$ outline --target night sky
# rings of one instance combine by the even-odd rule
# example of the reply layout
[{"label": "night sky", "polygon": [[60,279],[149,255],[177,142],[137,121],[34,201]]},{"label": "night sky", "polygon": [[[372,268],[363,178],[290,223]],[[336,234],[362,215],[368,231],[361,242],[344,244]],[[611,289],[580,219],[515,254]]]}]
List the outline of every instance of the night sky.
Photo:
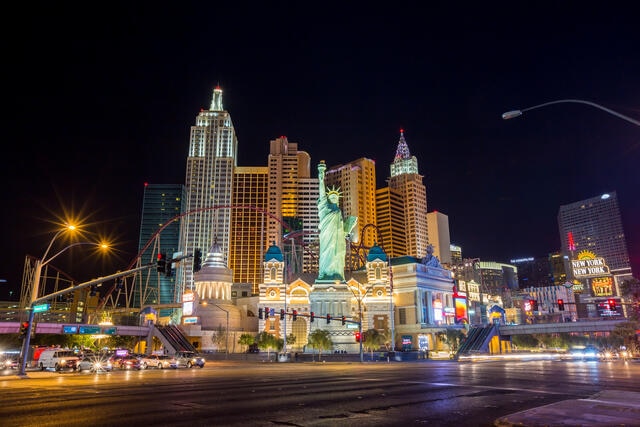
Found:
[{"label": "night sky", "polygon": [[81,247],[72,248],[51,263],[80,282],[126,269],[137,252],[144,183],[184,183],[190,129],[200,109],[209,109],[213,87],[221,85],[225,110],[229,110],[239,139],[239,166],[266,166],[270,140],[283,135],[311,155],[312,165],[324,159],[329,166],[365,157],[376,160],[379,187],[385,185],[402,128],[412,155],[416,156],[427,190],[428,209],[448,214],[452,243],[462,246],[463,256],[501,262],[524,257],[542,257],[559,249],[558,206],[616,190],[635,275],[640,275],[640,126],[588,105],[563,103],[532,110],[517,119],[503,121],[501,113],[563,99],[578,99],[593,102],[640,121],[640,34],[631,2],[598,2],[599,6],[569,1],[565,2],[437,2],[373,5],[369,3],[271,3],[264,5],[182,2],[168,7],[142,2],[96,4],[83,11],[65,4],[15,5],[3,27],[4,123],[2,178],[8,185],[4,196],[0,300],[19,298],[25,255],[41,256],[64,218],[82,219],[87,239],[102,237],[115,241],[116,254],[102,259]]}]

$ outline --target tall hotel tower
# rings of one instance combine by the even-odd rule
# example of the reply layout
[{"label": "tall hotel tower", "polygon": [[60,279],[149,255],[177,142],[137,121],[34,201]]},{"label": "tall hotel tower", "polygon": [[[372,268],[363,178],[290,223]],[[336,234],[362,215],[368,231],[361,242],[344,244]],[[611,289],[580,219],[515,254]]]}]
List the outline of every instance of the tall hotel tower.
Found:
[{"label": "tall hotel tower", "polygon": [[[325,178],[326,186],[339,188],[341,193],[340,203],[344,216],[354,216],[358,218],[358,222],[351,238],[352,244],[368,249],[378,242],[376,230],[366,225],[376,226],[376,183],[375,162],[367,158],[361,158],[343,165],[333,166],[327,169]],[[355,270],[366,263],[366,253],[352,254],[361,259],[352,259],[351,265]]]},{"label": "tall hotel tower", "polygon": [[[138,249],[141,254],[155,254],[163,252],[170,258],[179,250],[180,220],[169,221],[183,212],[184,186],[180,184],[145,184],[141,218],[140,237]],[[142,307],[148,304],[170,304],[179,301],[179,296],[175,292],[174,278],[159,274],[155,274],[155,268],[152,274],[148,274],[148,282],[145,287],[150,292],[145,292],[141,302],[141,289],[136,287],[134,291],[134,301]],[[141,259],[142,263],[152,263],[157,259]],[[157,241],[159,248],[148,248]],[[161,230],[157,240],[156,234]]]},{"label": "tall hotel tower", "polygon": [[318,185],[317,177],[311,177],[310,157],[308,153],[298,150],[298,143],[289,142],[286,136],[282,136],[270,142],[270,149],[268,159],[269,180],[268,209],[270,215],[267,219],[268,245],[272,244],[284,248],[284,254],[287,259],[288,273],[317,272],[317,257],[313,254],[317,253],[318,227],[319,220],[317,211]]},{"label": "tall hotel tower", "polygon": [[[185,210],[186,214],[182,220],[180,248],[184,255],[192,254],[196,249],[201,249],[204,259],[215,240],[225,256],[225,262],[228,262],[231,236],[231,212],[234,170],[237,165],[237,139],[230,115],[223,108],[221,87],[216,87],[213,91],[213,96],[210,109],[201,111],[196,118],[196,125],[191,127],[189,148],[186,169],[185,189],[186,193]],[[193,289],[193,266],[191,262],[183,262],[178,290]]]},{"label": "tall hotel tower", "polygon": [[262,268],[264,260],[264,253],[270,244],[267,237],[266,228],[268,217],[264,214],[267,210],[268,190],[268,167],[239,167],[235,168],[234,183],[232,219],[232,228],[233,238],[230,243],[230,256],[227,264],[233,272],[233,283],[252,283],[252,293],[256,294],[260,291],[258,286],[263,280]]},{"label": "tall hotel tower", "polygon": [[616,192],[605,194],[569,204],[560,206],[558,217],[558,223],[563,254],[571,259],[575,259],[581,251],[588,251],[603,259],[609,268],[610,273],[615,277],[617,282],[630,278],[631,272],[630,262]]},{"label": "tall hotel tower", "polygon": [[388,255],[394,257],[406,255],[421,258],[425,256],[428,242],[427,223],[427,210],[426,189],[422,182],[423,177],[418,173],[418,166],[416,156],[411,156],[402,129],[394,160],[390,167],[391,175],[388,181],[389,186],[377,190],[376,196],[377,224],[384,240],[380,244]]}]

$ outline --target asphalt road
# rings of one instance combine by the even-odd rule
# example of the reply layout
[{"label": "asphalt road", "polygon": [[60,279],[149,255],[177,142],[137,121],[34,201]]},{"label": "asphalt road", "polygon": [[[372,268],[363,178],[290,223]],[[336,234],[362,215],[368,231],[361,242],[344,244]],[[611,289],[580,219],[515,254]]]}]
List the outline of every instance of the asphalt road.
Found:
[{"label": "asphalt road", "polygon": [[0,378],[1,397],[0,424],[10,426],[111,426],[134,425],[157,426],[352,426],[356,425],[377,426],[418,425],[447,426],[492,426],[499,418],[521,411],[572,399],[586,399],[602,391],[640,392],[640,363],[551,361],[497,361],[477,363],[452,361],[336,363],[277,363],[209,361],[204,369],[125,371],[98,374],[66,372],[28,372],[28,379],[9,374]]}]

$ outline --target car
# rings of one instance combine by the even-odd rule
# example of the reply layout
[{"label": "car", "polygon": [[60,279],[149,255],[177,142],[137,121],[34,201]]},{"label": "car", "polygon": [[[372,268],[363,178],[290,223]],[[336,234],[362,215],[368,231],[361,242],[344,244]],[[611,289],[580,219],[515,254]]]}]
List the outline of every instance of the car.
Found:
[{"label": "car", "polygon": [[2,358],[0,361],[0,369],[17,369],[18,367],[18,361],[17,357],[5,357],[7,358]]},{"label": "car", "polygon": [[64,370],[76,370],[76,366],[79,359],[74,350],[68,349],[53,348],[51,349],[47,349],[41,352],[38,359],[37,366],[43,371],[47,369],[53,369],[58,372]]},{"label": "car", "polygon": [[142,369],[141,359],[139,357],[129,354],[118,359],[117,361],[119,369],[126,370],[138,370]]},{"label": "car", "polygon": [[191,351],[178,351],[171,359],[170,364],[171,368],[175,369],[181,367],[191,368],[195,366],[203,368],[205,364],[205,360],[202,356],[195,352]]},{"label": "car", "polygon": [[598,361],[600,352],[597,347],[593,346],[586,346],[583,351],[582,354],[582,360],[587,361]]},{"label": "car", "polygon": [[87,371],[92,372],[107,372],[113,370],[113,365],[109,358],[103,357],[99,355],[89,355],[82,358],[77,364],[76,370],[79,372]]},{"label": "car", "polygon": [[162,369],[171,367],[171,358],[166,355],[160,355],[152,354],[150,355],[146,355],[141,358],[141,365],[142,369],[155,368]]}]

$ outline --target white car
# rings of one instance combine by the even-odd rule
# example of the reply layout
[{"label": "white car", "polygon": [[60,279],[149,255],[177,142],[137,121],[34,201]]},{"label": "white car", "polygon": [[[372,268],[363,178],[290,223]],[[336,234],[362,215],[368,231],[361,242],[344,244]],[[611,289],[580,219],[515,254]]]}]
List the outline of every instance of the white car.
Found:
[{"label": "white car", "polygon": [[205,359],[197,353],[190,351],[178,351],[170,361],[170,366],[175,369],[181,367],[191,368],[195,366],[203,368],[205,364]]},{"label": "white car", "polygon": [[86,371],[93,372],[107,372],[113,370],[113,365],[107,357],[98,355],[90,355],[82,358],[77,364],[76,368],[78,372]]},{"label": "white car", "polygon": [[152,354],[142,357],[141,362],[141,369],[155,368],[162,369],[171,367],[171,359],[169,356]]}]

